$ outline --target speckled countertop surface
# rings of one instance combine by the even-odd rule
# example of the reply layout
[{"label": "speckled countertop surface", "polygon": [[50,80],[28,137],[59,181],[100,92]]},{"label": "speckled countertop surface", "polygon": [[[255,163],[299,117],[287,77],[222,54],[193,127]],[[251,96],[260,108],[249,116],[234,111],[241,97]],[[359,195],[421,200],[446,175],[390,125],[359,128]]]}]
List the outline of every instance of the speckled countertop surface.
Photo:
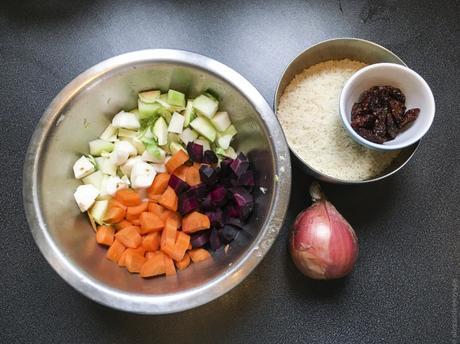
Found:
[{"label": "speckled countertop surface", "polygon": [[[3,1],[0,7],[0,96],[1,146],[0,211],[2,222],[0,233],[0,343],[134,343],[239,343],[458,343],[460,336],[459,317],[460,139],[460,85],[458,36],[460,7],[458,1],[260,1],[192,2],[170,1],[154,2],[52,0],[48,1]],[[85,69],[108,57],[133,50],[164,47],[185,49],[208,55],[234,68],[250,80],[271,104],[279,76],[287,63],[304,48],[323,39],[345,36],[360,37],[380,43],[396,53],[427,80],[435,95],[437,110],[435,122],[414,158],[400,173],[384,181],[370,185],[354,187],[327,185],[325,190],[335,205],[354,226],[360,239],[360,256],[354,272],[346,279],[326,283],[308,280],[296,271],[287,253],[287,231],[297,213],[308,204],[307,187],[311,180],[294,165],[291,203],[285,224],[276,242],[264,260],[242,284],[216,301],[193,310],[166,316],[139,316],[112,310],[91,301],[68,286],[48,265],[33,242],[24,215],[21,194],[23,159],[29,138],[45,107],[64,85]]]}]

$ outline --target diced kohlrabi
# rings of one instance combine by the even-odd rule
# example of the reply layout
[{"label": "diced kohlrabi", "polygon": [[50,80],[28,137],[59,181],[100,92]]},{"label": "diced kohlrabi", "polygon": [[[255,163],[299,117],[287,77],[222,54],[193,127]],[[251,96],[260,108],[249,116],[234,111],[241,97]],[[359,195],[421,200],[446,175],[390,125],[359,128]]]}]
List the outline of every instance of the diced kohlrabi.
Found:
[{"label": "diced kohlrabi", "polygon": [[196,117],[189,125],[199,133],[208,139],[209,141],[214,142],[216,138],[216,131],[211,123],[206,119],[202,117]]},{"label": "diced kohlrabi", "polygon": [[182,150],[187,153],[186,149],[179,143],[175,142],[171,142],[169,146],[172,156],[180,150]]},{"label": "diced kohlrabi", "polygon": [[170,143],[172,142],[181,143],[180,137],[179,134],[169,132],[168,135],[168,142]]},{"label": "diced kohlrabi", "polygon": [[136,138],[122,138],[121,141],[126,141],[136,148],[137,152],[137,154],[142,154],[145,150],[145,146],[144,144],[139,138],[135,137]]},{"label": "diced kohlrabi", "polygon": [[142,92],[138,94],[139,98],[142,102],[150,104],[155,103],[156,99],[160,98],[161,92],[160,90],[150,90],[152,91],[148,91]]},{"label": "diced kohlrabi", "polygon": [[158,145],[162,146],[163,145],[167,144],[168,132],[168,127],[166,122],[164,118],[163,117],[159,117],[156,121],[153,127],[153,132],[155,136],[157,139]]},{"label": "diced kohlrabi", "polygon": [[142,162],[138,162],[133,166],[130,177],[132,188],[146,188],[150,186],[155,178],[156,172],[153,166],[145,162],[141,161]]},{"label": "diced kohlrabi", "polygon": [[136,148],[130,141],[126,140],[123,140],[116,142],[114,147],[114,151],[118,151],[122,150],[128,152],[129,156],[136,156],[137,154],[137,150]]},{"label": "diced kohlrabi", "polygon": [[212,117],[211,121],[214,126],[219,132],[223,132],[224,131],[231,125],[231,121],[229,116],[227,112],[217,112],[214,117]]},{"label": "diced kohlrabi", "polygon": [[142,160],[141,156],[134,156],[136,157],[129,158],[126,162],[126,163],[120,166],[120,168],[121,172],[125,175],[130,176],[132,168],[136,163],[142,161]]},{"label": "diced kohlrabi", "polygon": [[187,103],[184,113],[183,112],[184,118],[184,128],[187,128],[192,120],[196,118],[195,110],[194,110],[193,106],[193,102],[192,100],[188,100]]},{"label": "diced kohlrabi", "polygon": [[104,218],[108,208],[109,201],[107,200],[97,200],[88,212],[95,222],[100,225],[104,224]]},{"label": "diced kohlrabi", "polygon": [[116,128],[123,128],[128,129],[137,130],[140,128],[140,124],[139,120],[136,115],[128,112],[121,111],[113,117],[112,122],[112,126]]},{"label": "diced kohlrabi", "polygon": [[126,176],[128,175],[123,175],[121,178],[121,179],[123,182],[124,183],[128,186],[131,184],[130,179]]},{"label": "diced kohlrabi", "polygon": [[153,116],[155,112],[162,108],[162,105],[157,102],[155,102],[152,104],[146,103],[139,99],[138,102],[139,115],[140,119],[144,119]]},{"label": "diced kohlrabi", "polygon": [[231,146],[224,150],[223,148],[219,147],[216,148],[215,153],[219,155],[233,159],[237,158],[237,154],[234,149]]},{"label": "diced kohlrabi", "polygon": [[193,142],[195,143],[203,146],[203,152],[207,150],[211,150],[211,147],[209,142],[206,138],[202,137],[198,137],[200,138],[194,140]]},{"label": "diced kohlrabi", "polygon": [[101,184],[104,177],[104,174],[99,170],[81,179],[84,184],[90,184],[94,186],[99,190],[101,190]]},{"label": "diced kohlrabi", "polygon": [[145,150],[141,157],[143,161],[156,163],[160,163],[164,162],[166,155],[166,153],[162,148],[158,147],[157,148],[154,152],[151,153],[149,150]]},{"label": "diced kohlrabi", "polygon": [[100,139],[99,139],[94,140],[89,142],[89,146],[90,154],[94,156],[100,156],[102,152],[112,152],[114,145],[112,142],[105,141]]},{"label": "diced kohlrabi", "polygon": [[212,98],[208,97],[204,95],[199,96],[193,100],[193,107],[198,113],[199,114],[208,118],[212,118],[216,113],[218,109],[218,101]]},{"label": "diced kohlrabi", "polygon": [[224,149],[224,150],[228,148],[234,135],[236,135],[237,132],[235,127],[232,125],[228,127],[226,131],[221,133],[217,133],[217,142],[218,146]]},{"label": "diced kohlrabi", "polygon": [[183,130],[183,131],[179,136],[182,142],[186,145],[189,143],[187,142],[192,142],[196,139],[198,138],[198,134],[195,130],[188,128],[187,128]]},{"label": "diced kohlrabi", "polygon": [[118,137],[123,138],[135,138],[137,137],[139,133],[137,131],[121,128],[119,129],[118,130]]},{"label": "diced kohlrabi", "polygon": [[117,130],[118,129],[114,128],[110,123],[101,135],[100,134],[100,139],[111,142],[117,141]]},{"label": "diced kohlrabi", "polygon": [[185,117],[180,114],[176,112],[174,112],[171,119],[169,124],[168,129],[169,132],[174,133],[181,134],[183,130]]},{"label": "diced kohlrabi", "polygon": [[86,184],[88,185],[82,185],[78,186],[74,194],[74,197],[79,208],[80,208],[81,212],[84,212],[88,210],[94,203],[96,199],[100,192],[95,186],[91,184]]},{"label": "diced kohlrabi", "polygon": [[89,175],[95,171],[95,167],[93,163],[85,156],[81,156],[75,163],[73,166],[73,169],[74,175],[76,179],[80,179]]},{"label": "diced kohlrabi", "polygon": [[101,157],[97,157],[99,158],[96,158],[97,166],[100,171],[105,174],[114,176],[116,175],[117,165],[110,161],[110,158]]},{"label": "diced kohlrabi", "polygon": [[117,191],[128,187],[128,183],[127,185],[120,177],[116,176],[110,176],[106,182],[105,189],[106,193],[111,196],[113,196]]},{"label": "diced kohlrabi", "polygon": [[114,149],[110,156],[110,161],[117,166],[120,166],[124,164],[130,156],[134,156],[137,155],[137,150],[130,142],[126,141],[119,141],[115,143],[115,145]]},{"label": "diced kohlrabi", "polygon": [[174,90],[173,89],[169,89],[167,95],[167,101],[170,105],[182,107],[185,107],[185,94],[182,93]]}]

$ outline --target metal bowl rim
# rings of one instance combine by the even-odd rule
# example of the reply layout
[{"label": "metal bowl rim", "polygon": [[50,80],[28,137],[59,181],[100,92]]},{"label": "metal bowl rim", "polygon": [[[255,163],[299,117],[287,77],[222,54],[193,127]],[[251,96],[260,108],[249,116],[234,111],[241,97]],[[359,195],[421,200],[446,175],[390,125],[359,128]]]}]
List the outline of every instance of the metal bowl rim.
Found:
[{"label": "metal bowl rim", "polygon": [[[105,60],[91,67],[76,77],[59,92],[44,112],[30,140],[23,167],[23,197],[26,216],[34,240],[47,261],[64,280],[78,291],[96,302],[116,309],[143,314],[162,314],[178,312],[196,307],[216,299],[240,283],[257,266],[273,244],[283,223],[289,200],[291,187],[291,168],[289,151],[281,126],[268,103],[252,84],[240,74],[229,67],[211,58],[196,53],[174,49],[146,49],[122,54]],[[270,209],[258,235],[254,241],[230,267],[215,278],[201,286],[174,294],[152,295],[125,292],[108,286],[91,277],[67,259],[48,233],[44,219],[41,212],[38,191],[38,171],[43,147],[48,135],[67,103],[89,85],[112,71],[125,67],[138,65],[145,63],[169,63],[189,66],[203,70],[227,83],[244,96],[258,114],[264,125],[269,140],[272,144],[274,165],[277,176]]]}]

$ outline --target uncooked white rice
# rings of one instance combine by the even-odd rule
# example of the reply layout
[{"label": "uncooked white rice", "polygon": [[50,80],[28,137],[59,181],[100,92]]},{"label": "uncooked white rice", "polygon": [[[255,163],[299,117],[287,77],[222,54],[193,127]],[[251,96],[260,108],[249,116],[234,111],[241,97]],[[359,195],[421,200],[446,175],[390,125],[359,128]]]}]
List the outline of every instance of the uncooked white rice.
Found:
[{"label": "uncooked white rice", "polygon": [[295,77],[286,88],[280,99],[278,110],[278,115],[288,141],[292,149],[306,162],[315,169],[327,175],[343,180],[363,180],[372,178],[379,175],[392,161],[400,152],[379,152],[365,148],[352,140],[342,124],[339,113],[339,100],[341,91],[347,79],[366,64],[344,58],[344,60],[323,62],[306,69]]}]

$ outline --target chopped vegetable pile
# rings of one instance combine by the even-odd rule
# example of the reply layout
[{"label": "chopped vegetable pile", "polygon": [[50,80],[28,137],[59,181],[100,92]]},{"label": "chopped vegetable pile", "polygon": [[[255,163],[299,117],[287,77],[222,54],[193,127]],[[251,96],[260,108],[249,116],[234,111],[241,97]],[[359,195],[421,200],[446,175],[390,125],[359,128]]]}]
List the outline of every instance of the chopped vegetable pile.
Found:
[{"label": "chopped vegetable pile", "polygon": [[211,92],[206,92],[194,99],[186,100],[184,94],[174,90],[165,93],[155,90],[139,93],[138,108],[128,112],[122,111],[114,116],[111,123],[97,139],[89,142],[89,154],[81,156],[73,166],[75,178],[81,180],[83,184],[77,187],[74,196],[80,210],[88,214],[96,234],[97,243],[108,246],[106,258],[127,269],[130,273],[139,273],[141,277],[176,274],[176,269],[185,269],[191,262],[196,263],[212,257],[209,251],[217,251],[235,239],[250,216],[254,207],[253,191],[255,184],[254,174],[244,153],[236,153],[230,144],[237,133],[227,112],[218,112],[219,102]]}]

